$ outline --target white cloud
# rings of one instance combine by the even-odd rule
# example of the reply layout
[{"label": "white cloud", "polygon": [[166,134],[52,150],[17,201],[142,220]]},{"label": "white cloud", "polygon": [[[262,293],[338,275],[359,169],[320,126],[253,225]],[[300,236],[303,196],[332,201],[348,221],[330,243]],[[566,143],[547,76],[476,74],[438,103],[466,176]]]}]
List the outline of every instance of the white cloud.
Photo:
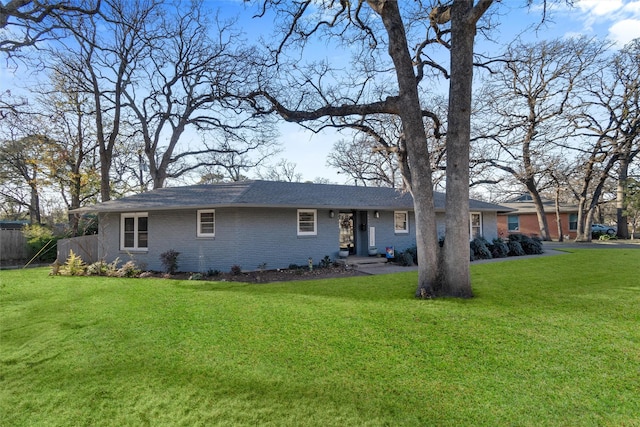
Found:
[{"label": "white cloud", "polygon": [[624,19],[613,24],[609,29],[609,36],[620,48],[632,40],[636,38],[640,37],[640,19]]},{"label": "white cloud", "polygon": [[581,0],[575,4],[581,11],[588,14],[592,14],[597,16],[601,16],[608,15],[623,8],[623,0]]}]

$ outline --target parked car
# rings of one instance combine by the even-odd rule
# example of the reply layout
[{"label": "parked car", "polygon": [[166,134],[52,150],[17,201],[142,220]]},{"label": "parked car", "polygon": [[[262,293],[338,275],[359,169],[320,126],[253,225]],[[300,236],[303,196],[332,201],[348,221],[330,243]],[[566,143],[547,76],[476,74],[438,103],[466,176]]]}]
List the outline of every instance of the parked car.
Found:
[{"label": "parked car", "polygon": [[602,224],[592,224],[592,233],[607,234],[611,236],[613,236],[616,232],[616,227]]}]

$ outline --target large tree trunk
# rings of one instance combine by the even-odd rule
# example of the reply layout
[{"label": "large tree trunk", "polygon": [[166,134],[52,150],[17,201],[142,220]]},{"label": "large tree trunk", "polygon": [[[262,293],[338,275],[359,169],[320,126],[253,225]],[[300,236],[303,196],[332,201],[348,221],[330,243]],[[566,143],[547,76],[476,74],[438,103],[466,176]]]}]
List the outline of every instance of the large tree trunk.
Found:
[{"label": "large tree trunk", "polygon": [[30,221],[31,224],[41,224],[40,204],[38,188],[36,184],[35,185],[36,180],[35,173],[30,186],[31,198],[29,207]]},{"label": "large tree trunk", "polygon": [[393,1],[369,1],[370,6],[380,14],[389,36],[389,54],[394,63],[399,86],[398,113],[401,118],[405,139],[410,175],[410,190],[413,196],[416,221],[416,240],[418,251],[418,286],[416,292],[417,297],[433,296],[441,293],[437,284],[439,268],[438,269],[439,250],[433,198],[433,188],[430,162],[415,75],[404,28],[397,2]]},{"label": "large tree trunk", "polygon": [[625,213],[625,197],[627,193],[627,184],[629,163],[627,157],[623,156],[620,160],[617,184],[616,209],[617,233],[617,237],[623,239],[629,239],[628,220],[627,216]]},{"label": "large tree trunk", "polygon": [[525,184],[532,198],[535,207],[541,239],[545,241],[551,241],[549,230],[546,214],[542,200],[533,178],[525,180]]},{"label": "large tree trunk", "polygon": [[555,200],[555,213],[556,221],[558,236],[558,241],[563,243],[564,239],[563,230],[561,218],[560,205],[560,186],[556,187]]},{"label": "large tree trunk", "polygon": [[443,294],[461,297],[472,297],[470,273],[469,240],[469,155],[471,104],[473,73],[473,47],[476,30],[475,21],[471,21],[471,11],[473,7],[473,0],[459,0],[452,3],[451,23],[452,39],[448,121],[448,129],[446,143],[447,156],[446,175],[446,231],[443,262]]}]

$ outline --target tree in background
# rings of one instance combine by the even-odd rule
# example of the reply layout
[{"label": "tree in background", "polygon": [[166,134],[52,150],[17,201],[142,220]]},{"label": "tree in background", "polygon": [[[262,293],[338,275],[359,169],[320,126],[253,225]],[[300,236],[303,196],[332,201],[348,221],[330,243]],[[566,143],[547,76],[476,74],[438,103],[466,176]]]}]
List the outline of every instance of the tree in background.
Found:
[{"label": "tree in background", "polygon": [[[127,111],[133,112],[127,118],[135,129],[139,130],[153,188],[162,188],[168,178],[178,178],[187,173],[206,166],[224,168],[230,171],[240,171],[250,166],[245,166],[249,154],[259,151],[263,159],[274,152],[275,135],[270,118],[263,116],[253,116],[248,113],[243,93],[253,80],[247,67],[254,53],[234,27],[234,21],[209,20],[201,1],[183,5],[156,5],[154,10],[149,10],[157,20],[145,20],[137,35],[144,46],[144,56],[138,59],[129,76],[132,82],[122,89],[127,102]],[[197,144],[185,141],[193,138],[193,134],[201,136]]]},{"label": "tree in background", "polygon": [[640,223],[640,180],[629,178],[627,182],[627,189],[624,202],[624,210],[623,215],[627,217],[632,226],[631,234],[631,238],[633,238],[639,229]]},{"label": "tree in background", "polygon": [[0,51],[10,55],[15,55],[25,48],[34,46],[38,43],[58,39],[69,29],[70,20],[77,17],[97,14],[100,10],[101,0],[86,1],[82,0],[9,0],[0,3],[0,30]]},{"label": "tree in background", "polygon": [[575,117],[573,125],[578,130],[581,144],[576,146],[575,150],[578,154],[575,172],[581,178],[579,187],[575,188],[574,192],[578,201],[578,239],[587,241],[591,240],[591,225],[595,216],[608,182],[614,173],[617,177],[617,215],[621,228],[620,232],[623,237],[629,236],[623,213],[623,204],[629,167],[639,152],[640,108],[640,87],[638,83],[638,71],[640,67],[638,57],[638,41],[636,40],[605,62],[601,70],[585,83],[581,90],[583,102],[580,114]]},{"label": "tree in background", "polygon": [[514,43],[505,52],[503,65],[486,77],[481,93],[477,96],[479,107],[476,113],[476,131],[484,153],[477,161],[511,175],[521,184],[531,197],[536,208],[540,233],[543,240],[550,240],[549,227],[540,192],[552,183],[552,173],[554,166],[567,154],[567,142],[572,136],[571,121],[583,101],[575,94],[576,89],[591,78],[602,60],[604,51],[609,45],[581,38],[537,42],[533,44]]},{"label": "tree in background", "polygon": [[[78,79],[71,69],[64,73],[53,70],[50,76],[51,81],[47,89],[43,88],[42,93],[37,99],[39,112],[48,119],[48,133],[53,141],[48,152],[41,159],[48,167],[51,184],[56,187],[65,205],[67,211],[77,209],[89,202],[95,202],[100,188],[100,176],[98,168],[98,152],[92,115],[94,110],[91,96],[79,90]],[[70,213],[69,219],[72,236],[78,234],[78,217]]]}]

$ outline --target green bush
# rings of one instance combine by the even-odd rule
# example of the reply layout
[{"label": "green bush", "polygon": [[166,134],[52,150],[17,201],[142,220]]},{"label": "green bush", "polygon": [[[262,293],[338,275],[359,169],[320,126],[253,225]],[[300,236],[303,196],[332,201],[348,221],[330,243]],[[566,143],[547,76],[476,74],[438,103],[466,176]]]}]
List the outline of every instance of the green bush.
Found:
[{"label": "green bush", "polygon": [[507,243],[508,249],[509,247],[508,256],[521,256],[525,255],[525,253],[519,241],[515,240],[511,240]]},{"label": "green bush", "polygon": [[413,264],[418,265],[417,246],[416,247],[415,245],[408,248],[403,252],[408,253],[412,256]]},{"label": "green bush", "polygon": [[405,266],[409,266],[413,265],[413,257],[411,253],[406,251],[405,251],[396,256],[396,261],[398,265]]},{"label": "green bush", "polygon": [[473,253],[473,259],[492,259],[492,254],[488,247],[488,242],[484,238],[480,237],[475,237],[470,243],[470,247]]},{"label": "green bush", "polygon": [[31,224],[33,225],[28,225],[23,228],[23,233],[27,240],[27,245],[29,249],[29,258],[33,257],[40,252],[38,256],[38,261],[51,262],[55,260],[57,256],[56,249],[56,243],[59,238],[54,235],[51,229],[39,224]]},{"label": "green bush", "polygon": [[543,247],[542,242],[539,238],[524,236],[522,236],[520,243],[524,251],[528,255],[535,255],[543,253]]},{"label": "green bush", "polygon": [[508,245],[501,239],[497,238],[493,239],[492,243],[489,248],[491,250],[493,258],[504,258],[508,256],[509,249]]}]

